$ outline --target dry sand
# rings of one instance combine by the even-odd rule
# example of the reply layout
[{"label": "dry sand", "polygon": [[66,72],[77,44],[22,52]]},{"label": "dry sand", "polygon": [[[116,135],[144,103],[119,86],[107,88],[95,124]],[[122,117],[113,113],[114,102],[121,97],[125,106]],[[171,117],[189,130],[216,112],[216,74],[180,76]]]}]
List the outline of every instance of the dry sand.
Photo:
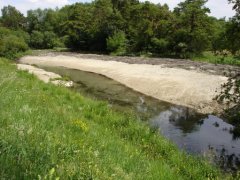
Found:
[{"label": "dry sand", "polygon": [[86,71],[92,72],[107,76],[137,91],[164,101],[193,108],[202,113],[212,113],[217,110],[219,110],[219,106],[212,99],[217,95],[220,90],[221,85],[227,81],[227,77],[196,71],[198,70],[189,70],[178,68],[172,68],[164,67],[164,65],[134,64],[112,61],[106,61],[95,59],[88,59],[79,57],[62,55],[58,55],[56,56],[27,56],[20,59],[19,62],[23,64],[27,64],[49,66],[59,66]]}]

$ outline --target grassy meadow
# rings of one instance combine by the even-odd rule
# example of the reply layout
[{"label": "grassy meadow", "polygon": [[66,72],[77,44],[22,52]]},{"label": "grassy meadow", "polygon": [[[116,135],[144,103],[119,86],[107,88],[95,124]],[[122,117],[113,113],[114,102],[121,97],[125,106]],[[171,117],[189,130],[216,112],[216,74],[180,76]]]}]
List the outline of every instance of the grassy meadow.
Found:
[{"label": "grassy meadow", "polygon": [[165,179],[217,179],[230,178],[222,174],[219,170],[200,158],[194,157],[180,151],[171,143],[163,137],[149,129],[147,125],[139,121],[132,115],[115,112],[104,102],[93,101],[78,94],[66,88],[43,83],[34,76],[23,71],[18,71],[15,66],[5,59],[0,59],[0,166],[0,175],[1,179]]}]

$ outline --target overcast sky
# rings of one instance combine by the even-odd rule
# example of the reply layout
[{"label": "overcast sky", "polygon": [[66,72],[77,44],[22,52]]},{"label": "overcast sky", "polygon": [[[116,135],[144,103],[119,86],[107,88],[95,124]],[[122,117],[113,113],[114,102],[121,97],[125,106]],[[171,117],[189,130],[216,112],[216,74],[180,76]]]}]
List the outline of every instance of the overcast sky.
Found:
[{"label": "overcast sky", "polygon": [[[0,8],[7,5],[12,5],[25,14],[27,10],[31,9],[42,8],[50,8],[61,7],[67,4],[71,4],[75,2],[89,2],[92,0],[0,0]],[[208,4],[207,2],[207,8],[208,6],[211,10],[211,15],[219,18],[226,17],[231,17],[236,13],[232,10],[232,6],[228,4],[228,0],[209,0]],[[150,2],[164,4],[164,3],[168,4],[171,9],[173,9],[180,2],[184,0],[149,0]]]}]

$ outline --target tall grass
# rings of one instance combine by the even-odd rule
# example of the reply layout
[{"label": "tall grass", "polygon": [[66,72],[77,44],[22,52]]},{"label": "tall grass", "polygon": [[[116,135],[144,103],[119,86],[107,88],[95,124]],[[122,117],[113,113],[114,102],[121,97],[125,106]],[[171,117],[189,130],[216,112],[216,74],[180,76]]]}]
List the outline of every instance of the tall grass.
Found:
[{"label": "tall grass", "polygon": [[210,51],[208,51],[204,52],[201,56],[198,56],[191,58],[195,61],[206,62],[214,64],[224,64],[240,66],[240,58],[237,58],[231,55],[229,55],[223,58],[223,56],[218,55],[214,55],[214,53]]},{"label": "tall grass", "polygon": [[210,179],[227,178],[222,175],[217,168],[210,165],[205,161],[198,158],[187,155],[179,150],[171,143],[163,137],[152,131],[147,126],[129,114],[120,114],[110,109],[106,103],[91,100],[84,97],[63,87],[57,87],[51,84],[45,84],[26,72],[16,70],[15,65],[11,65],[7,60],[0,59],[0,179],[99,179],[191,179]]}]

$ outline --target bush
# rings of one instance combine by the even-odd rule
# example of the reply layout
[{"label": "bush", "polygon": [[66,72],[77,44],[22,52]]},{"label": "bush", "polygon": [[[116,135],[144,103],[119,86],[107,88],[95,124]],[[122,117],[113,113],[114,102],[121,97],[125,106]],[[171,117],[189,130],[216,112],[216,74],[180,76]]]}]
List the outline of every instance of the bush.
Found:
[{"label": "bush", "polygon": [[176,55],[181,58],[187,58],[191,57],[191,53],[187,51],[188,47],[188,45],[186,43],[182,42],[180,42],[180,44],[179,42],[175,48],[177,54]]},{"label": "bush", "polygon": [[126,54],[127,44],[127,40],[124,32],[120,31],[118,32],[116,32],[111,36],[107,39],[107,49],[111,54],[116,55],[122,55]]},{"label": "bush", "polygon": [[22,32],[23,31],[12,31],[8,29],[4,28],[0,28],[0,56],[5,57],[11,59],[13,59],[17,57],[17,53],[20,53],[26,51],[28,48],[28,46],[25,40],[25,37],[27,40],[27,34]]},{"label": "bush", "polygon": [[25,39],[19,38],[14,35],[11,35],[7,36],[2,39],[1,38],[0,47],[0,56],[2,56],[11,59],[15,58],[17,53],[23,52],[27,50],[28,48],[28,46],[24,40]]},{"label": "bush", "polygon": [[44,48],[43,44],[44,46],[44,37],[43,33],[42,33],[38,31],[33,31],[30,37],[30,46],[33,48],[37,48],[42,49]]},{"label": "bush", "polygon": [[17,30],[19,31],[13,31],[13,33],[15,36],[23,38],[26,43],[29,44],[30,42],[30,35],[26,32],[22,30]]},{"label": "bush", "polygon": [[3,27],[0,27],[0,39],[1,39],[6,36],[10,34],[11,34],[11,30],[8,29]]},{"label": "bush", "polygon": [[61,41],[54,32],[50,31],[43,32],[37,31],[33,31],[31,35],[30,41],[30,45],[32,48],[39,49],[51,49],[55,47],[62,47],[64,46],[62,42],[61,44]]},{"label": "bush", "polygon": [[169,42],[165,39],[161,38],[161,39],[156,38],[152,38],[151,41],[152,47],[152,51],[157,54],[166,54],[168,50],[168,48]]},{"label": "bush", "polygon": [[57,38],[56,34],[55,33],[50,31],[47,31],[43,33],[44,37],[44,43],[43,45],[45,49],[51,49],[55,47],[56,46]]}]

